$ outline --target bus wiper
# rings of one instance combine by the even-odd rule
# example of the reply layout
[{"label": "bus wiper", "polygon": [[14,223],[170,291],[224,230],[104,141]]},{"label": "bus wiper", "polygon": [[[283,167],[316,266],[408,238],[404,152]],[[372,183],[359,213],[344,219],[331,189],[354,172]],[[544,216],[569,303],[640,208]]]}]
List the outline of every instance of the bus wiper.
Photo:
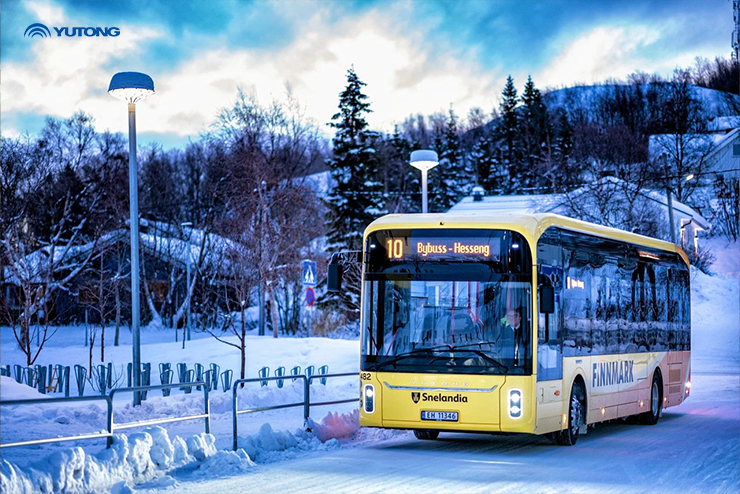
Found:
[{"label": "bus wiper", "polygon": [[508,373],[508,366],[502,363],[480,350],[473,349],[469,349],[458,347],[454,347],[449,351],[452,353],[459,351],[472,353],[480,357],[486,361],[490,363],[494,364],[498,366],[504,370],[504,372]]},{"label": "bus wiper", "polygon": [[402,354],[398,355],[394,358],[386,361],[374,364],[376,369],[384,366],[390,364],[394,364],[399,361],[408,358],[418,356],[421,354],[432,354],[436,352],[443,351],[451,351],[452,346],[448,344],[436,345],[438,346],[418,348]]},{"label": "bus wiper", "polygon": [[[375,370],[390,364],[394,364],[399,361],[407,358],[414,357],[418,356],[425,353],[432,353],[439,350],[439,347],[432,347],[430,348],[421,348],[399,355],[392,359],[377,363],[376,362],[374,366]],[[446,349],[449,345],[442,346]]]}]

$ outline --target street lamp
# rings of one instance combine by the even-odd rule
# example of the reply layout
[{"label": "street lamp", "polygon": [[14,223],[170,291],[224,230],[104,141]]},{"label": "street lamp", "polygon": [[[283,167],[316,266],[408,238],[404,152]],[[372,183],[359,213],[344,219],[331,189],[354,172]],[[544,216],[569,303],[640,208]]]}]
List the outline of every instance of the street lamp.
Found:
[{"label": "street lamp", "polygon": [[665,184],[667,200],[667,205],[669,217],[669,222],[670,238],[672,243],[676,244],[675,226],[674,219],[674,215],[671,191],[669,179],[668,161],[665,153],[662,153],[659,157],[660,160],[662,160],[664,169],[665,177]]},{"label": "street lamp", "polygon": [[[190,294],[191,276],[191,234],[188,232],[186,248],[187,250],[186,259],[187,273],[186,298]],[[187,340],[191,340],[191,298],[187,298],[187,309],[186,316]],[[190,228],[193,226],[193,222],[184,222],[180,224],[184,233],[185,228]],[[185,347],[185,333],[184,331],[183,340],[183,350]]]},{"label": "street lamp", "polygon": [[428,171],[438,165],[438,156],[436,152],[429,150],[418,150],[412,152],[410,156],[410,165],[420,170],[422,174],[422,213],[428,213],[428,194],[427,183]]},{"label": "street lamp", "polygon": [[[150,76],[137,72],[119,72],[112,77],[108,90],[109,95],[128,102],[129,143],[129,173],[130,207],[131,281],[132,312],[133,354],[132,366],[134,386],[141,386],[140,318],[139,293],[139,232],[137,174],[135,104],[154,93],[154,83]],[[140,405],[141,397],[138,392],[134,392],[134,406]]]}]

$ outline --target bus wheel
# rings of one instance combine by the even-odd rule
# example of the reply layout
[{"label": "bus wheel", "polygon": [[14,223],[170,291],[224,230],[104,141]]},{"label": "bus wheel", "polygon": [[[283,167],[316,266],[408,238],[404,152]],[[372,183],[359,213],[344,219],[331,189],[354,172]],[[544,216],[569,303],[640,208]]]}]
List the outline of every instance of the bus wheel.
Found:
[{"label": "bus wheel", "polygon": [[585,409],[584,405],[585,399],[585,393],[581,383],[575,383],[571,392],[570,402],[568,416],[568,423],[566,429],[554,434],[555,442],[560,445],[572,446],[576,444],[578,438],[579,430],[585,419]]},{"label": "bus wheel", "polygon": [[662,405],[663,405],[661,393],[661,380],[657,372],[656,373],[653,378],[651,389],[650,402],[650,410],[640,415],[640,423],[647,425],[654,425],[658,423],[662,410]]},{"label": "bus wheel", "polygon": [[439,435],[439,431],[431,430],[413,430],[414,434],[417,439],[424,440],[432,440],[436,439]]}]

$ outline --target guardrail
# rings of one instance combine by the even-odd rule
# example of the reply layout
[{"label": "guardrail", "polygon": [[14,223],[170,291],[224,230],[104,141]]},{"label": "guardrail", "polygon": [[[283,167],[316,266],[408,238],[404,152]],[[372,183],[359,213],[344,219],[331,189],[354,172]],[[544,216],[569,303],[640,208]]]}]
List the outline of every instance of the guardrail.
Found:
[{"label": "guardrail", "polygon": [[0,401],[0,406],[13,406],[39,404],[64,403],[91,401],[106,401],[107,407],[107,431],[98,433],[22,441],[0,444],[0,448],[4,448],[58,442],[99,438],[107,438],[105,447],[111,447],[113,431],[152,425],[204,418],[205,433],[210,433],[210,405],[209,396],[210,380],[208,376],[205,380],[187,383],[188,387],[202,386],[204,394],[204,413],[180,417],[163,418],[129,423],[114,424],[113,417],[113,398],[117,393],[126,392],[142,392],[183,387],[183,383],[132,387],[114,389],[107,395],[73,397],[43,398],[20,400]]},{"label": "guardrail", "polygon": [[[114,431],[152,425],[199,419],[204,419],[204,428],[206,433],[210,433],[210,370],[204,373],[205,379],[201,381],[121,388],[114,389],[107,395],[28,399],[20,400],[0,401],[0,406],[16,406],[40,404],[105,401],[107,406],[106,421],[106,431],[102,432],[13,442],[0,444],[0,448],[4,448],[87,439],[106,438],[106,448],[111,446]],[[237,415],[265,411],[303,406],[304,420],[310,417],[310,407],[322,406],[354,402],[357,398],[310,403],[310,387],[313,380],[357,376],[357,371],[349,373],[323,374],[308,376],[302,374],[289,376],[263,377],[236,380],[232,385],[233,448],[237,449],[238,426]],[[204,395],[204,413],[179,417],[172,417],[117,424],[113,420],[113,398],[117,393],[128,392],[138,393],[159,390],[202,386]],[[237,389],[240,385],[259,382],[286,380],[303,380],[303,400],[299,402],[238,410],[238,402]]]},{"label": "guardrail", "polygon": [[[155,419],[135,422],[116,424],[113,423],[112,412],[109,418],[110,430],[113,431],[145,426],[176,422],[188,420],[204,419],[204,428],[206,433],[210,433],[210,404],[209,397],[210,379],[207,378],[203,381],[196,381],[191,383],[187,383],[188,387],[195,386],[202,386],[204,395],[204,413],[180,417],[175,417]],[[111,391],[109,395],[111,402],[115,393],[128,392],[144,392],[148,391],[178,388],[184,387],[182,383],[171,384],[118,388]],[[109,447],[113,437],[109,437],[107,445]]]},{"label": "guardrail", "polygon": [[[232,423],[233,445],[234,450],[238,450],[238,415],[263,411],[282,409],[303,406],[304,410],[304,421],[309,418],[311,405],[316,406],[320,406],[347,403],[358,401],[358,397],[348,399],[314,403],[310,404],[310,384],[313,380],[340,377],[358,376],[357,372],[349,373],[325,374],[318,374],[310,376],[298,375],[258,378],[239,379],[234,382],[232,386]],[[295,380],[300,378],[303,382],[303,401],[294,403],[251,408],[242,410],[238,410],[238,402],[237,389],[240,385],[259,382],[283,380],[288,379]]]},{"label": "guardrail", "polygon": [[0,406],[13,406],[39,404],[64,403],[90,401],[105,401],[107,405],[107,431],[105,432],[70,436],[22,441],[0,444],[0,448],[12,447],[77,440],[91,439],[107,437],[107,446],[109,446],[112,440],[113,427],[112,422],[112,397],[107,395],[97,396],[68,397],[50,398],[41,398],[21,400],[0,401]]}]

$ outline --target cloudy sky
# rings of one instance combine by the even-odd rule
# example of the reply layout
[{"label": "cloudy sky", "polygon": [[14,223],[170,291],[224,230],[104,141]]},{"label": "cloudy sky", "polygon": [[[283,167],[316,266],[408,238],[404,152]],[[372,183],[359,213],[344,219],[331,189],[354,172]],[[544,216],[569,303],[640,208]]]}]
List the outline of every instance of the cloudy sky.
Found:
[{"label": "cloudy sky", "polygon": [[[156,95],[137,106],[140,141],[160,140],[166,147],[182,145],[208,127],[220,109],[233,103],[239,87],[265,101],[283,97],[288,84],[309,115],[323,126],[334,112],[347,70],[353,64],[366,87],[374,112],[369,120],[375,128],[387,130],[410,114],[445,111],[451,106],[462,116],[475,105],[489,112],[498,102],[505,77],[511,73],[520,89],[529,73],[540,88],[620,78],[636,70],[669,75],[676,66],[691,66],[696,57],[729,56],[733,25],[731,0],[595,1],[325,1],[317,2],[247,0],[189,1],[158,0],[60,1],[3,0],[0,6],[0,112],[3,136],[40,130],[45,115],[67,117],[80,109],[93,114],[98,129],[126,130],[125,106],[105,93],[112,73],[128,70],[147,72],[155,79]],[[57,37],[52,27],[120,27],[119,37]],[[51,38],[24,37],[25,28],[38,21],[51,29]]]}]

